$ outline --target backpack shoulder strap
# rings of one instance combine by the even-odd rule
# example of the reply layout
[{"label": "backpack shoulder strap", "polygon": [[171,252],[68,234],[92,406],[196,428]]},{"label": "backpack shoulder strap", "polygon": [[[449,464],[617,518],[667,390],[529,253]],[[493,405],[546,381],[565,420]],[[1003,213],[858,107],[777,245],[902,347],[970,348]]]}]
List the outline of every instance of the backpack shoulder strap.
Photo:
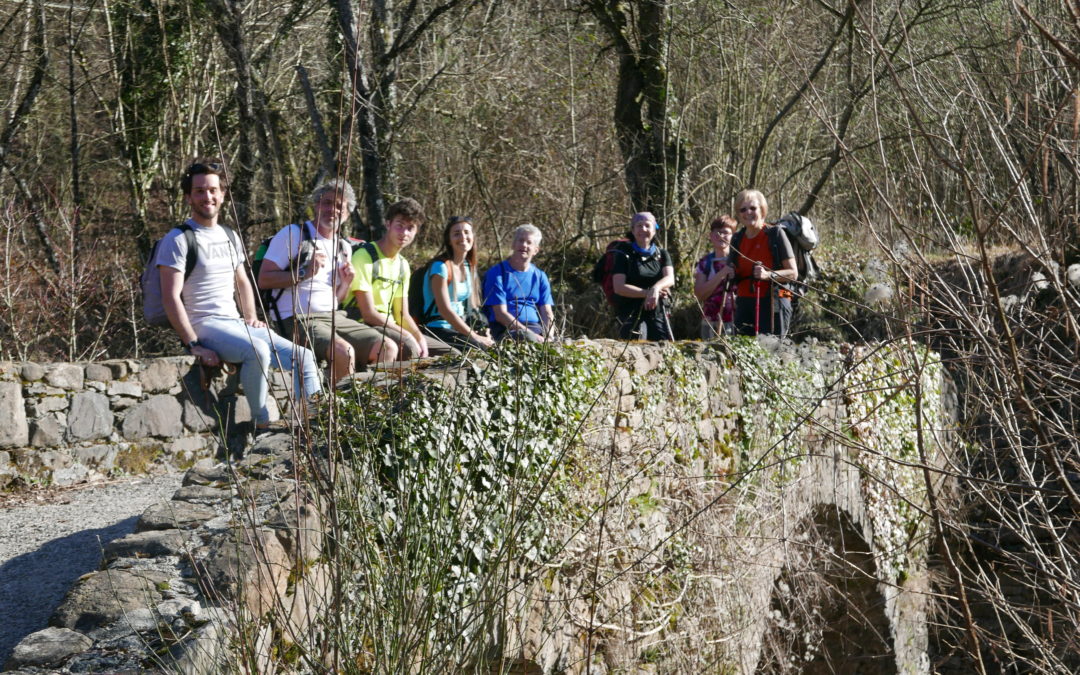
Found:
[{"label": "backpack shoulder strap", "polygon": [[360,247],[367,252],[373,264],[377,263],[382,257],[378,248],[374,242],[367,241],[361,244]]},{"label": "backpack shoulder strap", "polygon": [[177,227],[184,235],[187,243],[187,250],[185,262],[185,280],[192,272],[196,264],[198,253],[196,235],[194,230],[186,221]]}]

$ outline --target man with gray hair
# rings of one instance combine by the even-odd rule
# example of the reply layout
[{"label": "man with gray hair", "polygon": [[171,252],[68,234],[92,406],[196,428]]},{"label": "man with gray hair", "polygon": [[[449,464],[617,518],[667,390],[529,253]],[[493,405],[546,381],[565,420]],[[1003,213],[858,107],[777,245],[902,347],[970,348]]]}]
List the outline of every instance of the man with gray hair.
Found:
[{"label": "man with gray hair", "polygon": [[484,302],[492,337],[498,341],[508,337],[535,342],[555,340],[553,302],[550,283],[546,274],[530,262],[538,252],[542,236],[540,230],[532,224],[524,224],[514,229],[511,256],[489,269],[484,278]]},{"label": "man with gray hair", "polygon": [[356,206],[355,194],[350,184],[341,179],[331,179],[319,184],[310,197],[315,220],[286,226],[272,238],[266,251],[257,281],[260,289],[281,289],[276,294],[275,307],[286,335],[300,344],[310,346],[317,356],[331,363],[330,376],[331,386],[354,372],[356,365],[393,360],[397,351],[373,328],[348,318],[339,305],[346,295],[354,277],[354,269],[350,263],[351,245],[341,237],[340,229]]}]

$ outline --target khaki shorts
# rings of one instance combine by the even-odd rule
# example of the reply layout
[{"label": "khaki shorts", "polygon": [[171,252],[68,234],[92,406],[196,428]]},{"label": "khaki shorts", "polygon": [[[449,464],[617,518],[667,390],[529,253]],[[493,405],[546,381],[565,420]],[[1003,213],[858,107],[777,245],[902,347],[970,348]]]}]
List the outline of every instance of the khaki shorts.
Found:
[{"label": "khaki shorts", "polygon": [[359,370],[365,368],[369,362],[373,348],[385,339],[382,332],[365,324],[348,318],[342,309],[335,312],[323,312],[291,317],[282,320],[286,338],[293,339],[299,344],[311,347],[317,358],[327,359],[333,342],[335,332],[353,347],[356,357],[355,367]]}]

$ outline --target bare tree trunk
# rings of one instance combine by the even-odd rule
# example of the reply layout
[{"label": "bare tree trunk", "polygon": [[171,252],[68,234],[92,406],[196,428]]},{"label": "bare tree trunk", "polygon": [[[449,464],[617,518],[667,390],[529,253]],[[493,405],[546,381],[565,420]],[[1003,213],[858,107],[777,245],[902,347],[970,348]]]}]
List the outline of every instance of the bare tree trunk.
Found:
[{"label": "bare tree trunk", "polygon": [[19,192],[31,214],[31,220],[42,247],[45,258],[54,274],[60,275],[61,267],[55,252],[55,246],[48,233],[46,224],[41,217],[40,209],[35,205],[34,197],[25,180],[8,159],[8,150],[17,131],[29,115],[38,96],[50,62],[46,33],[46,25],[43,2],[36,0],[30,8],[34,21],[33,47],[37,58],[29,83],[10,120],[0,135],[0,167],[8,171],[16,185]]},{"label": "bare tree trunk", "polygon": [[[676,125],[672,119],[674,113],[665,62],[668,38],[665,28],[669,3],[661,0],[638,0],[631,2],[616,0],[586,0],[583,5],[595,16],[606,31],[619,58],[618,79],[614,113],[615,129],[624,163],[625,179],[632,207],[635,211],[646,210],[654,212],[663,224],[679,232],[679,207],[683,202],[686,168],[686,150],[682,141],[674,136]],[[678,256],[678,235],[667,239],[672,254]]]},{"label": "bare tree trunk", "polygon": [[[350,139],[354,125],[360,141],[364,199],[367,216],[367,229],[366,238],[377,238],[383,227],[385,208],[383,193],[381,160],[371,100],[371,89],[368,85],[368,75],[359,53],[354,18],[349,0],[335,0],[334,7],[345,48],[346,60],[351,86],[350,109],[352,113],[346,116],[350,123],[346,129],[346,137]],[[346,147],[352,147],[350,142]]]}]

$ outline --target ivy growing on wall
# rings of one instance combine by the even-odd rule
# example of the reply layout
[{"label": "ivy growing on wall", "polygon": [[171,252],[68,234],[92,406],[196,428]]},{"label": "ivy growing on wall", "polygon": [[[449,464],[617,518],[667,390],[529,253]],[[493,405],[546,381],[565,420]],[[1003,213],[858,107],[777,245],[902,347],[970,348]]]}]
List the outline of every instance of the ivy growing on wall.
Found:
[{"label": "ivy growing on wall", "polygon": [[[435,383],[418,374],[390,387],[357,387],[341,409],[340,439],[355,477],[338,500],[343,525],[338,535],[354,556],[351,566],[363,582],[352,586],[351,601],[371,611],[413,613],[414,624],[427,624],[426,635],[417,637],[432,649],[446,648],[482,628],[483,603],[492,601],[492,575],[526,561],[543,561],[553,545],[547,525],[565,509],[561,496],[570,464],[563,462],[604,376],[596,349],[558,349],[528,344],[503,346],[497,355],[445,373],[455,384]],[[358,616],[358,633],[370,635],[361,648],[372,650],[380,631],[369,614]]]}]

